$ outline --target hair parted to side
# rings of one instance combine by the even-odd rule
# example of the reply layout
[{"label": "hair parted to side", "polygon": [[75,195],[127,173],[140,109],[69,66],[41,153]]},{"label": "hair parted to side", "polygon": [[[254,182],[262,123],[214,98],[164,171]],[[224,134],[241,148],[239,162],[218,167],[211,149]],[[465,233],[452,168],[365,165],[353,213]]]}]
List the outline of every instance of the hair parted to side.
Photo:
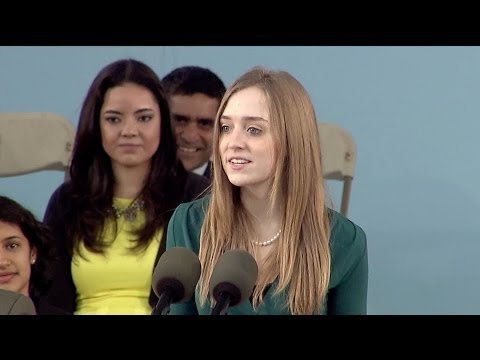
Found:
[{"label": "hair parted to side", "polygon": [[28,241],[31,249],[36,249],[36,259],[35,263],[31,265],[31,270],[29,286],[29,295],[37,306],[42,296],[48,289],[51,283],[52,275],[52,267],[55,260],[56,260],[52,235],[48,227],[36,219],[34,215],[28,210],[17,202],[5,196],[0,196],[0,220],[7,223],[18,226]]},{"label": "hair parted to side", "polygon": [[132,250],[140,251],[148,245],[156,231],[167,223],[169,213],[177,206],[185,183],[187,174],[176,156],[176,144],[171,128],[169,107],[165,92],[158,76],[149,66],[137,60],[131,59],[122,59],[109,64],[99,71],[87,92],[81,110],[70,169],[71,184],[74,214],[68,214],[75,221],[66,224],[68,247],[71,252],[74,248],[79,251],[79,238],[88,250],[101,253],[105,245],[101,240],[106,218],[113,215],[109,210],[112,204],[114,179],[110,158],[104,150],[102,144],[100,126],[100,113],[107,90],[128,83],[132,83],[144,87],[150,91],[158,103],[160,111],[160,144],[152,159],[150,171],[140,196],[144,202],[144,210],[146,218],[145,226],[137,232],[138,239]]},{"label": "hair parted to side", "polygon": [[[219,108],[214,128],[213,155],[213,172],[212,193],[201,232],[199,257],[202,265],[202,273],[199,281],[200,299],[204,303],[208,296],[208,286],[213,269],[220,255],[225,251],[231,249],[243,249],[255,254],[256,249],[253,244],[249,216],[240,199],[240,189],[230,183],[223,169],[219,152],[220,128],[220,119],[231,96],[241,90],[252,87],[256,87],[263,91],[266,96],[275,146],[276,168],[272,181],[270,200],[270,206],[281,206],[283,217],[282,237],[278,243],[278,253],[266,263],[266,272],[258,279],[253,295],[253,304],[255,308],[262,300],[262,295],[266,287],[278,277],[277,294],[286,289],[288,295],[285,301],[292,314],[313,314],[319,312],[325,304],[325,298],[328,288],[331,261],[329,245],[330,221],[326,205],[326,196],[321,165],[320,143],[314,109],[309,95],[299,81],[285,71],[274,71],[260,67],[255,67],[241,76],[228,88]],[[277,199],[282,199],[279,205]]]}]

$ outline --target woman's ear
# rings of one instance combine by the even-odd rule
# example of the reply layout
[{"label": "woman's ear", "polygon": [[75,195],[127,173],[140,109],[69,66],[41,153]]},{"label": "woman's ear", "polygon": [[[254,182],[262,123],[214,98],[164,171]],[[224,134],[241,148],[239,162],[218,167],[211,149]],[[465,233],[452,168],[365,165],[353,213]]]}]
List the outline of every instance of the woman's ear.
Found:
[{"label": "woman's ear", "polygon": [[31,251],[30,261],[32,265],[35,264],[37,256],[37,249],[35,248],[34,247]]}]

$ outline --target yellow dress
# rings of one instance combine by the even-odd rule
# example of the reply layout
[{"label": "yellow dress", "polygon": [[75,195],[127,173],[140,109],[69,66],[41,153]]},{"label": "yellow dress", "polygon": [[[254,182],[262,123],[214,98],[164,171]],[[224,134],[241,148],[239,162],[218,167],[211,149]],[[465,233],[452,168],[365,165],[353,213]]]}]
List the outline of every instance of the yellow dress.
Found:
[{"label": "yellow dress", "polygon": [[[77,309],[75,314],[115,314],[119,315],[124,314],[150,314],[152,309],[148,302],[150,291],[154,264],[163,230],[157,232],[146,250],[137,254],[129,250],[132,245],[133,236],[130,232],[146,223],[143,211],[137,211],[136,219],[128,222],[123,215],[117,219],[118,233],[115,237],[113,222],[107,222],[104,239],[109,245],[105,250],[104,254],[91,253],[81,244],[80,249],[83,258],[78,253],[74,254],[71,267],[73,279],[77,292]],[[114,198],[114,203],[119,208],[125,208],[132,203],[132,199]]]}]

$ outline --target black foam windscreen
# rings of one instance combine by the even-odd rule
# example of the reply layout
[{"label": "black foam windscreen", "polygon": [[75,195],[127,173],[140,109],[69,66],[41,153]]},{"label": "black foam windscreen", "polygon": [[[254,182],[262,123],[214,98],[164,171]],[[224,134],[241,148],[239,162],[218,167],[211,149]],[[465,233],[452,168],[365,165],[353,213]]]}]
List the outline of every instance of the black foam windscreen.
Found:
[{"label": "black foam windscreen", "polygon": [[152,287],[156,295],[160,297],[161,293],[168,287],[173,291],[173,301],[174,303],[186,300],[192,296],[199,278],[201,269],[200,262],[197,255],[189,249],[182,247],[173,247],[165,251],[160,258],[156,266],[152,279]]},{"label": "black foam windscreen", "polygon": [[256,262],[252,255],[248,252],[243,250],[229,250],[220,256],[212,274],[209,285],[210,295],[218,302],[222,293],[228,293],[230,297],[230,306],[234,306],[249,298],[253,291],[258,274],[258,267]]}]

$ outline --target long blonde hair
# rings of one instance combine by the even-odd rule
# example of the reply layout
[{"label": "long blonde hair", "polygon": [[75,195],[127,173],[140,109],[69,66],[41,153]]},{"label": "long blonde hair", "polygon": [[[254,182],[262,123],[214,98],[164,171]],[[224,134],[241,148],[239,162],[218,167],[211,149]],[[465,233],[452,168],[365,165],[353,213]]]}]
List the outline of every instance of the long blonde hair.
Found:
[{"label": "long blonde hair", "polygon": [[253,305],[255,309],[262,300],[264,289],[278,277],[278,284],[275,294],[287,290],[286,304],[292,314],[313,314],[319,312],[324,305],[329,282],[331,257],[329,248],[330,224],[328,213],[325,203],[325,187],[322,175],[320,145],[314,109],[308,94],[299,81],[285,71],[273,71],[256,66],[240,77],[228,88],[218,111],[214,128],[213,153],[213,170],[212,193],[201,230],[199,256],[202,267],[202,272],[199,282],[200,301],[204,304],[209,295],[209,282],[214,267],[220,255],[225,251],[231,249],[243,249],[255,254],[256,250],[251,240],[253,236],[249,216],[240,199],[240,189],[230,183],[223,169],[219,152],[219,133],[220,118],[231,96],[242,89],[256,87],[263,91],[267,100],[275,145],[276,169],[273,177],[270,198],[270,206],[280,193],[284,201],[282,205],[283,217],[282,237],[278,244],[277,252],[266,261],[264,275],[259,277],[253,294]]}]

